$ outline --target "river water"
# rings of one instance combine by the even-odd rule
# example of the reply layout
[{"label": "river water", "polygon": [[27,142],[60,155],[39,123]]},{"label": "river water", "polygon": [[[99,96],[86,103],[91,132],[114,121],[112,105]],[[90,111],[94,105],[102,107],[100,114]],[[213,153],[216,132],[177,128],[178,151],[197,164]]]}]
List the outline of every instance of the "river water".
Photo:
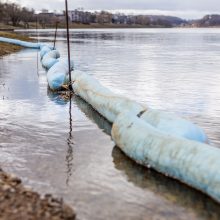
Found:
[{"label": "river water", "polygon": [[[220,219],[220,212],[219,205],[201,193],[182,184],[148,169],[139,166],[126,157],[113,143],[110,136],[111,125],[80,98],[74,96],[69,100],[59,94],[53,94],[48,90],[45,71],[41,66],[38,51],[29,49],[25,49],[17,53],[0,58],[0,167],[21,177],[25,184],[42,193],[52,193],[56,196],[64,198],[77,212],[77,220],[129,219],[133,220],[142,219]],[[153,108],[161,109],[178,114],[191,120],[203,128],[207,134],[212,145],[219,147],[220,143],[219,129],[220,125],[220,29],[136,29],[110,30],[102,29],[98,30],[71,30],[71,55],[75,62],[75,69],[79,69],[94,76],[104,85],[117,93],[146,104]],[[65,30],[59,30],[56,45],[62,56],[66,56],[66,49]],[[39,30],[39,40],[52,43],[54,31],[50,30]],[[37,37],[36,31],[25,31],[28,36]]]}]

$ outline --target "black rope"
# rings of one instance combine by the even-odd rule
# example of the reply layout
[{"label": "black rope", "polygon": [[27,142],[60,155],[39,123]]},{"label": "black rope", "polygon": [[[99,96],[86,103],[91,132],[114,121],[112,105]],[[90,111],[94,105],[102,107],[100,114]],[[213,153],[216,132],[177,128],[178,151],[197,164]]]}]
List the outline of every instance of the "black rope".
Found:
[{"label": "black rope", "polygon": [[137,113],[137,117],[141,118],[140,117],[148,110],[145,110],[147,109],[143,110],[138,114]]},{"label": "black rope", "polygon": [[[68,55],[68,59],[69,75],[69,82],[71,82],[72,82],[71,75],[71,70],[70,55],[70,48],[69,33],[69,24],[68,9],[68,4],[67,0],[65,0],[66,16],[66,23],[67,39],[67,43]],[[72,91],[73,90],[72,85],[71,83],[69,85],[69,89]]]},{"label": "black rope", "polygon": [[[36,15],[36,29],[37,39],[37,43],[39,43],[39,38],[38,25],[38,15]],[[39,67],[38,58],[39,60],[38,55],[38,49],[37,52],[37,74],[39,78]]]},{"label": "black rope", "polygon": [[55,31],[54,42],[53,49],[55,50],[56,43],[57,33],[58,26],[59,22],[57,20],[56,22],[56,26]]},{"label": "black rope", "polygon": [[72,127],[72,120],[73,122],[72,117],[72,93],[70,93],[69,96],[69,132],[67,140],[67,144],[68,146],[66,158],[67,172],[67,176],[66,183],[68,186],[71,176],[72,176],[73,162],[73,144],[74,146],[72,131],[73,130]]}]

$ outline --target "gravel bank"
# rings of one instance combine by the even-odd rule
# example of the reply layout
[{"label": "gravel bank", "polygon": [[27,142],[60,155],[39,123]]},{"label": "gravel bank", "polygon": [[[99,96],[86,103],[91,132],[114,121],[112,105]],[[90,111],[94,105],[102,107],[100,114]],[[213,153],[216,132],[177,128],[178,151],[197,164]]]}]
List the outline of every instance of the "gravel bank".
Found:
[{"label": "gravel bank", "polygon": [[75,219],[75,214],[73,210],[67,205],[63,203],[62,199],[58,199],[54,198],[50,195],[46,195],[42,197],[37,193],[31,190],[26,188],[22,185],[22,181],[18,178],[14,176],[7,174],[0,169],[0,220],[17,220],[19,219],[26,220],[71,220]]}]

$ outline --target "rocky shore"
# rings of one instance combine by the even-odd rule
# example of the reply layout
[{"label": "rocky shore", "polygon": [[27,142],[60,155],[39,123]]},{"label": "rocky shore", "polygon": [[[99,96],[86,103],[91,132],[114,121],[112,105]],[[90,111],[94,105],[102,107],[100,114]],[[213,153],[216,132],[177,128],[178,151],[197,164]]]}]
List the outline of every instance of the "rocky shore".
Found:
[{"label": "rocky shore", "polygon": [[64,204],[62,199],[58,199],[54,198],[49,194],[42,197],[37,193],[31,190],[26,188],[22,185],[22,181],[18,178],[12,175],[7,174],[0,169],[0,219],[3,220],[18,220],[16,219],[29,220],[71,220],[75,219],[75,213],[68,205]]}]

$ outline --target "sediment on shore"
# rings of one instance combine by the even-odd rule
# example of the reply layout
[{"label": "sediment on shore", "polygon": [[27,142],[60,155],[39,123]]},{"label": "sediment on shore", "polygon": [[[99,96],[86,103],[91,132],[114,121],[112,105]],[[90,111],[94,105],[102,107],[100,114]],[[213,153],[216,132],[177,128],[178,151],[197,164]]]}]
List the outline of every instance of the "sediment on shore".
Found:
[{"label": "sediment on shore", "polygon": [[22,185],[22,181],[18,178],[12,175],[7,174],[0,169],[0,219],[5,220],[15,220],[20,219],[27,220],[25,219],[36,220],[71,220],[75,219],[75,214],[73,210],[67,205],[63,203],[62,199],[57,199],[50,195],[49,194],[42,197],[37,193],[27,188]]}]

